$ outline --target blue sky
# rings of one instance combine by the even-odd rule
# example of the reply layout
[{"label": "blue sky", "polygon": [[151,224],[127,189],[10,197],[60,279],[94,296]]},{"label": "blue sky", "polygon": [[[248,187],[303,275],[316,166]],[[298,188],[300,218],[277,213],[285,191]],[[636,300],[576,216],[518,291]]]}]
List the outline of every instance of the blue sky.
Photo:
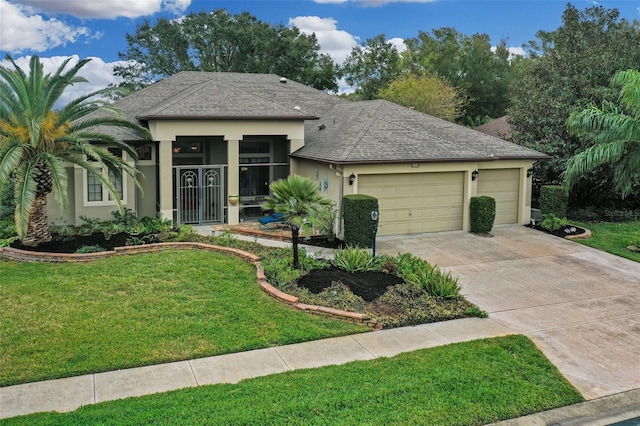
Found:
[{"label": "blue sky", "polygon": [[[54,69],[66,56],[95,57],[83,72],[92,85],[81,90],[105,86],[115,80],[110,72],[114,62],[118,61],[118,52],[126,50],[125,33],[135,33],[136,25],[146,18],[153,22],[160,16],[175,18],[190,12],[208,11],[224,8],[233,13],[248,11],[259,19],[274,24],[295,25],[303,31],[316,33],[322,50],[330,54],[338,62],[342,62],[354,46],[382,32],[401,49],[403,39],[416,36],[420,30],[428,32],[436,28],[450,26],[465,34],[487,33],[495,45],[504,37],[516,53],[526,41],[534,40],[537,30],[553,30],[559,26],[567,1],[563,0],[369,0],[266,0],[244,1],[184,0],[0,0],[0,54],[11,54],[22,67],[31,55],[38,54],[49,68]],[[640,20],[640,0],[597,1],[575,0],[571,3],[580,9],[595,5],[619,9],[622,18]]]}]

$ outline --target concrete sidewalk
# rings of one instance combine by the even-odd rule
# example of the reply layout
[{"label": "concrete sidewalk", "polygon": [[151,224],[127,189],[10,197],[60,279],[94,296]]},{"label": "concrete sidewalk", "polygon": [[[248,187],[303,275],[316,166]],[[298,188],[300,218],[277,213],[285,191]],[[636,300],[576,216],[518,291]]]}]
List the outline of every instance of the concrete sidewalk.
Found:
[{"label": "concrete sidewalk", "polygon": [[458,320],[385,330],[238,353],[164,364],[19,385],[0,388],[0,419],[44,411],[71,411],[85,405],[135,396],[145,395],[188,387],[221,383],[236,383],[240,380],[299,369],[342,364],[353,361],[389,357],[405,352],[459,342],[510,334],[506,328],[490,319],[468,318]]}]

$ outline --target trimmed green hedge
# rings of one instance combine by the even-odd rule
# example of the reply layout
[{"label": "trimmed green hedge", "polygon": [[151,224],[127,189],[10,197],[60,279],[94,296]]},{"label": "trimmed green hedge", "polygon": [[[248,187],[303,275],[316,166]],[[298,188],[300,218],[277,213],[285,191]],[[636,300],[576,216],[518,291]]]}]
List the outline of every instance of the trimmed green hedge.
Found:
[{"label": "trimmed green hedge", "polygon": [[552,214],[559,218],[565,218],[567,215],[568,193],[562,186],[554,185],[542,185],[540,191],[540,196],[539,200],[541,213],[544,216]]},{"label": "trimmed green hedge", "polygon": [[494,198],[487,196],[480,196],[476,197],[472,197],[470,201],[470,224],[471,232],[479,234],[485,234],[490,232],[493,226],[495,219],[496,207],[496,203]]},{"label": "trimmed green hedge", "polygon": [[352,194],[343,196],[344,241],[348,245],[353,246],[357,246],[365,248],[372,247],[373,243],[373,228],[374,224],[371,218],[371,212],[378,209],[378,200],[374,197],[362,194]]}]

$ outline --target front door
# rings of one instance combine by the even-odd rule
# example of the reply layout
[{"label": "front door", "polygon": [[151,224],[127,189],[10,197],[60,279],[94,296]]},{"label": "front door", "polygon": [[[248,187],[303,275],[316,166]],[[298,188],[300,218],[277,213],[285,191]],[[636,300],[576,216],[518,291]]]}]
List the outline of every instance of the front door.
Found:
[{"label": "front door", "polygon": [[222,223],[224,219],[224,171],[222,166],[180,166],[175,168],[176,201],[177,219],[178,223],[183,224]]}]

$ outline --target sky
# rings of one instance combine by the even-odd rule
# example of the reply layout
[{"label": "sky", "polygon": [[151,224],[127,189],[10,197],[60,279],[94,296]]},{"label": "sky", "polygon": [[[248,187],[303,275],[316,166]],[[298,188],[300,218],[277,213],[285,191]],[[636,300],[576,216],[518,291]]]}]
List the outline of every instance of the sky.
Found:
[{"label": "sky", "polygon": [[[486,33],[495,45],[503,38],[514,53],[523,53],[522,45],[535,38],[538,30],[551,31],[561,26],[561,16],[567,4],[566,0],[283,0],[226,1],[204,0],[0,0],[0,60],[9,53],[20,67],[26,68],[31,55],[39,55],[49,73],[54,71],[65,58],[72,57],[72,63],[81,58],[94,58],[80,73],[91,82],[67,92],[69,99],[118,81],[112,74],[112,67],[118,60],[118,53],[127,50],[126,33],[134,34],[138,24],[147,19],[153,24],[158,17],[173,19],[192,12],[209,11],[224,9],[233,14],[247,11],[259,19],[268,23],[295,26],[305,33],[315,33],[322,51],[331,55],[337,63],[342,63],[354,47],[381,33],[402,51],[404,39],[416,37],[420,31],[428,32],[440,27],[453,27],[463,34]],[[622,18],[640,21],[640,0],[619,0],[613,1],[573,0],[572,4],[580,9],[596,5],[618,9]],[[9,63],[0,61],[5,67]]]}]

